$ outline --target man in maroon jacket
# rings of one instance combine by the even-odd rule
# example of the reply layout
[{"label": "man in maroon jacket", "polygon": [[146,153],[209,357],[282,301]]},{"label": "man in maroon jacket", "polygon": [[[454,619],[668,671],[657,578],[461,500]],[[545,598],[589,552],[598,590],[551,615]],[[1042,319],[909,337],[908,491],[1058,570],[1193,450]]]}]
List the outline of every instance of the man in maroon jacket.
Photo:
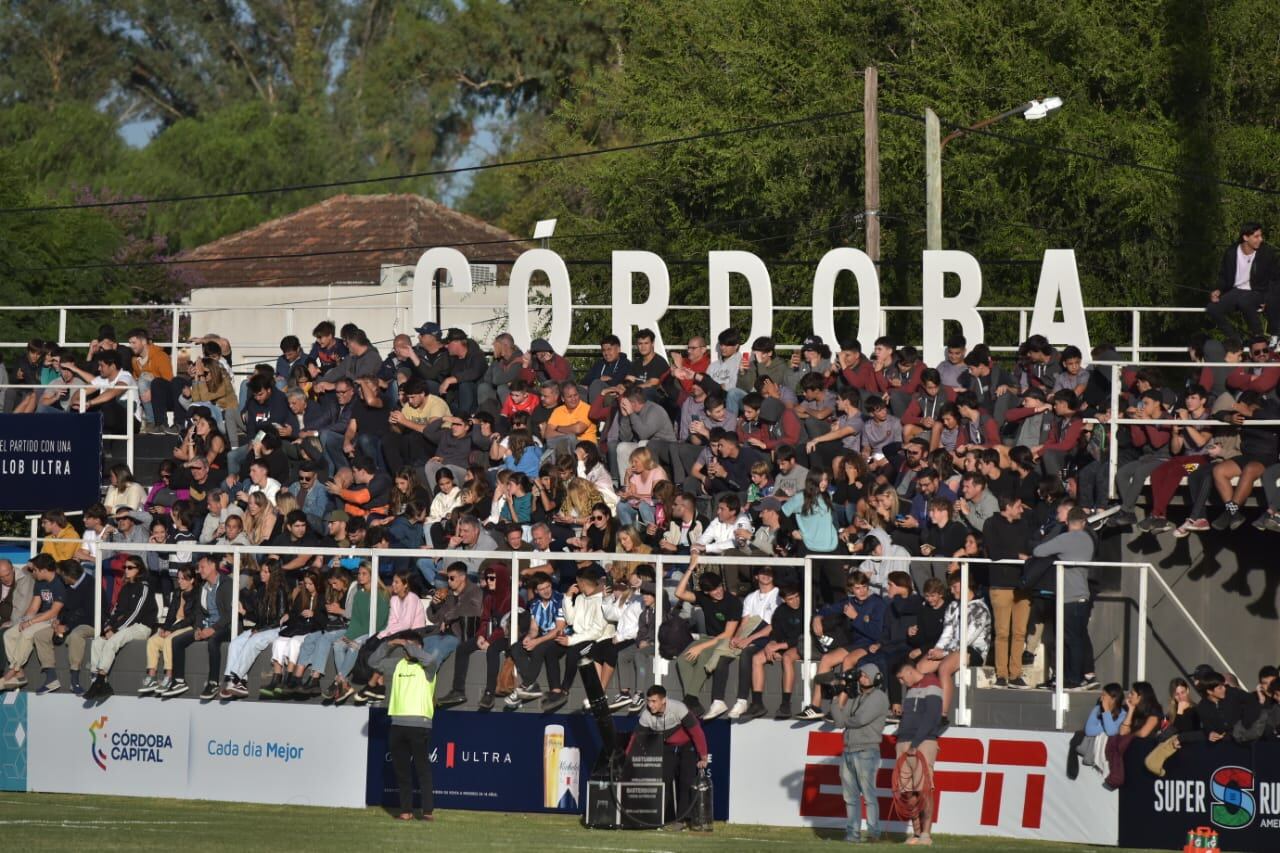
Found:
[{"label": "man in maroon jacket", "polygon": [[668,698],[666,690],[660,685],[652,685],[646,692],[646,708],[642,712],[627,748],[628,755],[640,737],[660,737],[664,746],[663,772],[665,785],[675,787],[675,815],[681,818],[688,816],[692,786],[697,776],[697,771],[706,767],[709,761],[707,741],[698,719],[682,702]]}]

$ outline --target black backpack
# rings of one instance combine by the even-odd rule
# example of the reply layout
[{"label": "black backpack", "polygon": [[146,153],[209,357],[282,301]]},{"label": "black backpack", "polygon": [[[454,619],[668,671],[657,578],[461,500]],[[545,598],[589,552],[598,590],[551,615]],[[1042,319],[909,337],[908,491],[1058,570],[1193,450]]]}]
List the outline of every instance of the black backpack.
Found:
[{"label": "black backpack", "polygon": [[1038,557],[1034,556],[1027,559],[1023,565],[1021,577],[1021,587],[1024,592],[1034,596],[1049,598],[1053,597],[1056,584],[1055,569],[1055,561],[1049,557]]},{"label": "black backpack", "polygon": [[657,637],[659,653],[663,659],[672,660],[676,659],[694,640],[692,628],[689,621],[678,614],[680,605],[676,604],[667,614],[659,628]]}]

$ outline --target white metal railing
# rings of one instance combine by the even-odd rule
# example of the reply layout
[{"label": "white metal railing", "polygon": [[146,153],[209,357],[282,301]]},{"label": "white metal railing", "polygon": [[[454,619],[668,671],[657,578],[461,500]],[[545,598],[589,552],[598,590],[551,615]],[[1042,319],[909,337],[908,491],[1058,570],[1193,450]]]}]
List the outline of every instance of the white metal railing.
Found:
[{"label": "white metal railing", "polygon": [[[171,554],[180,548],[202,554],[231,555],[232,561],[233,616],[238,614],[242,555],[314,556],[368,559],[375,585],[383,558],[401,558],[452,561],[499,560],[511,564],[511,603],[509,638],[517,639],[521,565],[535,567],[556,562],[591,561],[606,564],[620,559],[655,565],[654,674],[660,679],[669,672],[668,662],[660,655],[656,639],[665,609],[664,570],[667,566],[686,569],[692,564],[689,556],[660,554],[633,555],[603,552],[552,552],[547,554],[501,551],[467,551],[440,549],[377,549],[271,546],[129,543],[94,540],[95,633],[102,633],[102,567],[104,552]],[[1149,575],[1153,575],[1168,597],[1227,671],[1236,672],[1151,563],[1125,562],[1057,563],[1056,570],[1055,667],[1053,701],[1056,728],[1063,729],[1069,700],[1064,690],[1064,568],[1070,566],[1139,570],[1137,661],[1137,681],[1146,678]],[[813,615],[814,561],[836,559],[851,563],[883,559],[861,555],[813,555],[805,558],[769,558],[769,565],[801,567],[803,574],[803,607],[807,621]],[[936,563],[959,563],[961,590],[968,590],[970,564],[1021,564],[1014,560],[997,561],[981,558],[915,557],[911,562]],[[968,667],[962,665],[958,671],[957,703],[953,719],[957,725],[971,725],[972,716],[968,700]],[[806,697],[812,689],[814,671],[812,630],[806,621],[801,672]],[[701,555],[697,561],[698,566],[759,566],[760,557]],[[39,517],[33,515],[32,538],[0,537],[0,541],[28,542],[33,555],[39,542],[74,543],[86,540],[50,539],[35,536]],[[959,607],[961,662],[968,648],[968,606]],[[370,627],[377,626],[377,594],[370,595]],[[231,639],[238,634],[238,619],[231,618]]]},{"label": "white metal railing", "polygon": [[[1199,420],[1170,418],[1153,419],[1117,417],[1120,407],[1121,386],[1120,378],[1123,368],[1138,366],[1131,362],[1099,361],[1091,363],[1090,368],[1102,367],[1110,372],[1110,415],[1108,421],[1108,480],[1110,497],[1114,499],[1117,495],[1116,477],[1119,466],[1118,443],[1120,426],[1189,426],[1222,427],[1231,425],[1219,419],[1203,419]],[[1167,367],[1194,370],[1205,368],[1229,368],[1255,369],[1280,368],[1280,363],[1228,362],[1184,362],[1156,361],[1140,363],[1142,367]],[[1247,428],[1262,427],[1280,427],[1280,420],[1250,419],[1239,425]]]},{"label": "white metal railing", "polygon": [[[132,472],[134,465],[135,418],[139,404],[139,389],[135,386],[117,386],[107,389],[99,389],[87,385],[71,386],[17,384],[0,384],[0,393],[12,389],[20,389],[30,393],[41,394],[54,391],[77,396],[81,412],[85,410],[86,400],[88,393],[103,390],[120,390],[124,393],[120,397],[125,410],[125,432],[121,434],[103,433],[102,440],[124,441],[126,450],[126,463]],[[69,416],[75,416],[75,412],[65,412]]]},{"label": "white metal railing", "polygon": [[[58,324],[57,344],[64,346],[88,346],[90,342],[68,340],[68,316],[74,312],[100,315],[115,312],[161,312],[169,315],[170,339],[155,342],[170,349],[171,361],[176,369],[179,350],[191,342],[180,339],[181,320],[185,316],[243,310],[235,307],[195,306],[190,304],[112,305],[70,305],[0,306],[0,312],[57,312]],[[1153,346],[1143,343],[1143,319],[1146,315],[1203,314],[1205,309],[1196,307],[1114,306],[1089,306],[1084,308],[1085,317],[1121,314],[1129,314],[1128,343],[1115,342],[1119,349],[1128,351],[1136,363],[1142,356],[1185,351],[1185,346]],[[295,334],[295,314],[296,310],[341,309],[337,303],[376,298],[383,294],[372,293],[350,296],[321,298],[260,306],[258,310],[280,309],[282,334]],[[1028,306],[978,306],[979,315],[1017,315],[1018,341],[988,345],[992,352],[1013,352],[1027,336],[1034,307]],[[892,314],[918,314],[924,309],[917,305],[887,305],[880,308],[879,334],[885,334]],[[396,323],[400,322],[400,314],[413,309],[399,300],[394,303],[352,304],[351,309],[392,311],[396,314]],[[256,341],[231,340],[235,350],[272,352],[278,349],[278,341]],[[505,317],[510,309],[507,303],[485,303],[468,300],[465,306],[470,310],[492,310],[496,320]],[[669,306],[668,312],[706,312],[711,308],[706,303]],[[572,344],[568,349],[573,353],[598,352],[598,342]],[[796,305],[775,305],[775,313],[807,313],[811,307]],[[575,310],[613,311],[611,304],[581,304],[573,306]],[[0,341],[0,348],[22,348],[27,342]],[[856,314],[861,310],[855,306],[836,306],[833,311]],[[730,311],[750,311],[750,304],[730,304]],[[530,305],[530,311],[536,313],[549,312],[550,306]],[[799,349],[799,344],[779,344],[779,350],[789,351]]]}]

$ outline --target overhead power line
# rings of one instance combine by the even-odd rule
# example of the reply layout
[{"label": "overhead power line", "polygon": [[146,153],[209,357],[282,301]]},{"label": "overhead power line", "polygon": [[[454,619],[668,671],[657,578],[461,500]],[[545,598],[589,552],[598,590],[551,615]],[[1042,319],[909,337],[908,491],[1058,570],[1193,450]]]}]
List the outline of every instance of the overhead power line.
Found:
[{"label": "overhead power line", "polygon": [[[434,248],[459,248],[534,243],[530,238],[512,238],[478,241],[363,247],[295,252],[216,256],[193,258],[178,257],[146,260],[102,262],[8,269],[8,273],[36,273],[175,266],[192,267],[220,263],[303,259],[307,258],[378,254],[428,250]],[[615,230],[590,233],[553,235],[551,241],[586,240],[639,235],[649,237],[658,234],[669,234],[761,222],[795,223],[801,221],[795,217],[755,216],[700,223],[677,227],[658,226],[642,230]],[[278,275],[259,279],[247,279],[239,283],[248,284],[276,280],[288,280],[290,276]],[[836,225],[804,231],[828,231],[848,224],[843,222]],[[509,258],[500,261],[471,259],[473,263],[510,263]],[[787,236],[787,233],[747,240],[753,242]],[[882,218],[891,216],[883,213]]]},{"label": "overhead power line", "polygon": [[[1269,195],[1280,195],[1280,190],[1216,177],[1208,174],[1183,171],[1071,148],[1010,135],[986,129],[971,129],[967,126],[940,118],[938,124],[952,129],[964,131],[968,134],[988,137],[1020,146],[1039,149],[1090,160],[1114,167],[1127,168],[1184,180],[1216,184],[1221,186]],[[924,123],[923,115],[907,111],[881,106],[879,112]]]},{"label": "overhead power line", "polygon": [[490,163],[445,168],[369,178],[353,178],[331,181],[193,194],[107,201],[0,208],[0,214],[15,214],[119,207],[225,199],[396,182],[421,178],[447,176],[503,168],[534,165],[608,154],[612,154],[770,130],[782,127],[817,123],[862,113],[860,109],[830,112],[791,119],[622,145]]}]

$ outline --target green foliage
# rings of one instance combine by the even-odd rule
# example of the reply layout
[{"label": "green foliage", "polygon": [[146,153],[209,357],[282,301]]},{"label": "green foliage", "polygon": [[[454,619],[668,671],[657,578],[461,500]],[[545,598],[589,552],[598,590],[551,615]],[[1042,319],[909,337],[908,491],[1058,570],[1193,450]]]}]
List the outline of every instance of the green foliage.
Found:
[{"label": "green foliage", "polygon": [[[923,110],[932,106],[951,127],[969,125],[1032,97],[1060,95],[1067,107],[1044,122],[1007,121],[994,129],[1008,140],[969,134],[945,149],[944,244],[982,259],[988,305],[1028,305],[1045,248],[1075,248],[1090,303],[1128,305],[1201,305],[1218,253],[1244,218],[1275,222],[1280,197],[1217,184],[1208,177],[1272,187],[1277,150],[1280,29],[1268,0],[1060,0],[951,0],[829,3],[824,0],[461,0],[236,0],[222,4],[71,0],[61,4],[7,3],[0,10],[0,180],[11,203],[196,193],[426,170],[455,162],[483,128],[500,161],[853,110],[851,116],[640,151],[480,173],[473,182],[464,209],[524,234],[538,218],[558,217],[557,247],[571,264],[576,297],[586,304],[608,299],[608,251],[618,248],[652,249],[671,263],[674,302],[705,303],[707,250],[745,248],[768,259],[780,309],[807,305],[814,266],[824,251],[863,240],[863,67],[881,69],[882,290],[886,304],[918,305],[924,228]],[[0,219],[0,266],[7,302],[162,297],[184,284],[142,269],[25,273],[27,267],[101,262],[188,248],[315,202],[321,191],[156,206],[127,216],[55,214]],[[138,118],[161,122],[152,143],[138,151],[122,146],[114,130]],[[668,339],[703,329],[703,315],[686,311],[663,322]],[[806,312],[780,311],[779,334],[794,339],[809,329]],[[1173,314],[1148,318],[1144,338],[1187,331]],[[437,194],[447,185],[424,179],[366,187]],[[1125,323],[1100,320],[1094,340],[1129,336]],[[584,311],[575,327],[590,341],[605,319]],[[1012,337],[1014,319],[988,319],[993,334]],[[890,332],[915,338],[914,320],[895,319]],[[1117,161],[1136,161],[1189,176],[1122,167]],[[843,281],[836,299],[853,302],[852,288]],[[841,331],[851,330],[854,314],[842,312]]]},{"label": "green foliage", "polygon": [[[621,61],[594,74],[577,96],[563,103],[540,140],[526,140],[525,154],[645,140],[860,107],[863,66],[880,67],[884,302],[919,305],[919,259],[924,240],[923,125],[915,118],[931,106],[947,121],[965,126],[1035,96],[1060,95],[1068,106],[1042,122],[1009,121],[994,129],[1003,136],[1172,169],[1270,186],[1279,137],[1275,129],[1276,47],[1280,26],[1252,0],[1212,4],[1172,0],[1030,2],[1026,0],[949,0],[927,3],[724,2],[705,4],[647,0],[623,4]],[[565,256],[597,257],[609,247],[648,248],[668,258],[701,258],[712,248],[748,248],[773,260],[774,291],[807,305],[814,261],[827,249],[863,241],[853,217],[864,208],[861,117],[856,117],[538,168],[514,175],[505,225],[521,234],[537,218],[558,216],[561,234],[624,230],[635,236],[601,242],[564,241]],[[1219,252],[1244,217],[1274,222],[1280,203],[1272,196],[1171,177],[974,134],[950,143],[944,154],[944,246],[970,251],[982,260],[1025,259],[1034,264],[984,264],[986,305],[1029,305],[1038,279],[1038,259],[1048,247],[1076,249],[1089,303],[1114,305],[1201,304]],[[673,302],[705,302],[705,265],[673,269]],[[583,301],[599,301],[608,280],[594,268],[571,269]],[[669,339],[699,328],[706,320],[686,312],[663,323]],[[802,313],[777,320],[786,336],[801,335],[809,320]],[[1170,316],[1150,318],[1146,338],[1176,327]],[[1094,338],[1129,336],[1127,327],[1097,323]]]}]

